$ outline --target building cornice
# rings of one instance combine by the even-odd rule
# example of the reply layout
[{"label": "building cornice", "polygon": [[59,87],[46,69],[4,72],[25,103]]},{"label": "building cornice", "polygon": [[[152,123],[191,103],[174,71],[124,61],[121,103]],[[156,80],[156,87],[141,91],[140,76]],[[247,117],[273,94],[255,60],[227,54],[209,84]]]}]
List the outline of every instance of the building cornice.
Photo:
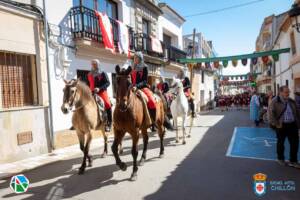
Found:
[{"label": "building cornice", "polygon": [[148,0],[136,0],[136,1],[150,10],[158,15],[162,15],[163,13],[163,12],[157,5],[152,2]]},{"label": "building cornice", "polygon": [[175,14],[176,17],[183,23],[186,21],[185,18],[180,15],[180,14],[167,4],[165,3],[160,3],[157,5],[161,8],[165,8],[164,7],[166,8],[174,14]]}]

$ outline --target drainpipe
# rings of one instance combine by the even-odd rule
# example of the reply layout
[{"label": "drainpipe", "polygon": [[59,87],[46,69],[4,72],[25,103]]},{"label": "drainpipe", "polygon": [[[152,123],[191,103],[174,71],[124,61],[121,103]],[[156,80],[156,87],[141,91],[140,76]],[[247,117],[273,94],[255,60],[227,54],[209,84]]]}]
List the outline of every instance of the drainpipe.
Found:
[{"label": "drainpipe", "polygon": [[54,148],[54,139],[53,118],[52,103],[51,84],[50,74],[49,57],[49,45],[48,32],[48,28],[46,6],[46,0],[43,0],[43,4],[44,20],[44,28],[45,42],[46,60],[47,70],[48,88],[48,98],[49,106],[48,104],[49,121],[49,125],[48,123],[49,129],[50,144],[51,152]]}]

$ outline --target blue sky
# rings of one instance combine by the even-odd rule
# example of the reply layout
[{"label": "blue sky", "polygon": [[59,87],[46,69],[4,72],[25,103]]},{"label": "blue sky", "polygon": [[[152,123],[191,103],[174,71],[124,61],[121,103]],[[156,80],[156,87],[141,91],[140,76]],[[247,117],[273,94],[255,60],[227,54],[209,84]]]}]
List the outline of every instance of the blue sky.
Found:
[{"label": "blue sky", "polygon": [[[238,54],[252,53],[255,49],[255,42],[264,18],[273,14],[279,14],[290,9],[294,1],[295,0],[265,0],[260,2],[242,7],[217,13],[216,13],[193,17],[187,17],[184,26],[184,34],[192,33],[194,27],[197,32],[202,32],[207,40],[212,40],[216,51],[219,56],[226,56]],[[253,1],[254,0],[161,0],[168,4],[183,16],[214,10],[245,3]],[[224,74],[240,74],[247,73],[249,67],[238,66],[234,68],[230,66],[223,71]]]}]

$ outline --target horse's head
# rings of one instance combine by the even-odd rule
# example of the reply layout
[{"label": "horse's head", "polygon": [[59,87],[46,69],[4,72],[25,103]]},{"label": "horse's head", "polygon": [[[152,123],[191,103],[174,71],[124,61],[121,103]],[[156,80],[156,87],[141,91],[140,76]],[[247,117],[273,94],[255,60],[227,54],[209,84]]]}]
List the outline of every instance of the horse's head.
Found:
[{"label": "horse's head", "polygon": [[178,79],[174,77],[173,76],[172,86],[171,84],[170,91],[172,93],[177,94],[181,91],[183,91],[183,85],[180,79]]},{"label": "horse's head", "polygon": [[73,106],[78,102],[80,98],[78,92],[78,87],[79,81],[73,79],[69,81],[65,80],[64,79],[65,85],[65,86],[63,90],[63,103],[61,107],[62,112],[65,114],[66,114],[70,111],[68,110],[72,110]]},{"label": "horse's head", "polygon": [[115,69],[116,73],[116,84],[117,82],[116,91],[116,101],[117,105],[119,105],[122,110],[123,108],[123,110],[127,108],[130,94],[131,86],[132,85],[130,73],[131,73],[132,69],[130,66],[126,69],[122,69],[117,65]]}]

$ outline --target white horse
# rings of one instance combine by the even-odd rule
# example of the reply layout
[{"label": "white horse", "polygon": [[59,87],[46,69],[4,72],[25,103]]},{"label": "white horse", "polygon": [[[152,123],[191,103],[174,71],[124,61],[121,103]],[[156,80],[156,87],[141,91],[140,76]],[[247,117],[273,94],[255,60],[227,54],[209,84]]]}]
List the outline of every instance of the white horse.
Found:
[{"label": "white horse", "polygon": [[[183,139],[182,144],[186,144],[185,137],[185,122],[187,118],[189,107],[188,101],[187,98],[184,93],[184,89],[181,80],[174,78],[173,79],[173,84],[169,91],[175,95],[175,97],[172,102],[170,108],[172,116],[174,121],[174,125],[176,129],[176,143],[180,142],[179,141],[178,132],[178,117],[181,117],[182,119],[182,125]],[[190,132],[188,136],[189,138],[190,136]]]}]

